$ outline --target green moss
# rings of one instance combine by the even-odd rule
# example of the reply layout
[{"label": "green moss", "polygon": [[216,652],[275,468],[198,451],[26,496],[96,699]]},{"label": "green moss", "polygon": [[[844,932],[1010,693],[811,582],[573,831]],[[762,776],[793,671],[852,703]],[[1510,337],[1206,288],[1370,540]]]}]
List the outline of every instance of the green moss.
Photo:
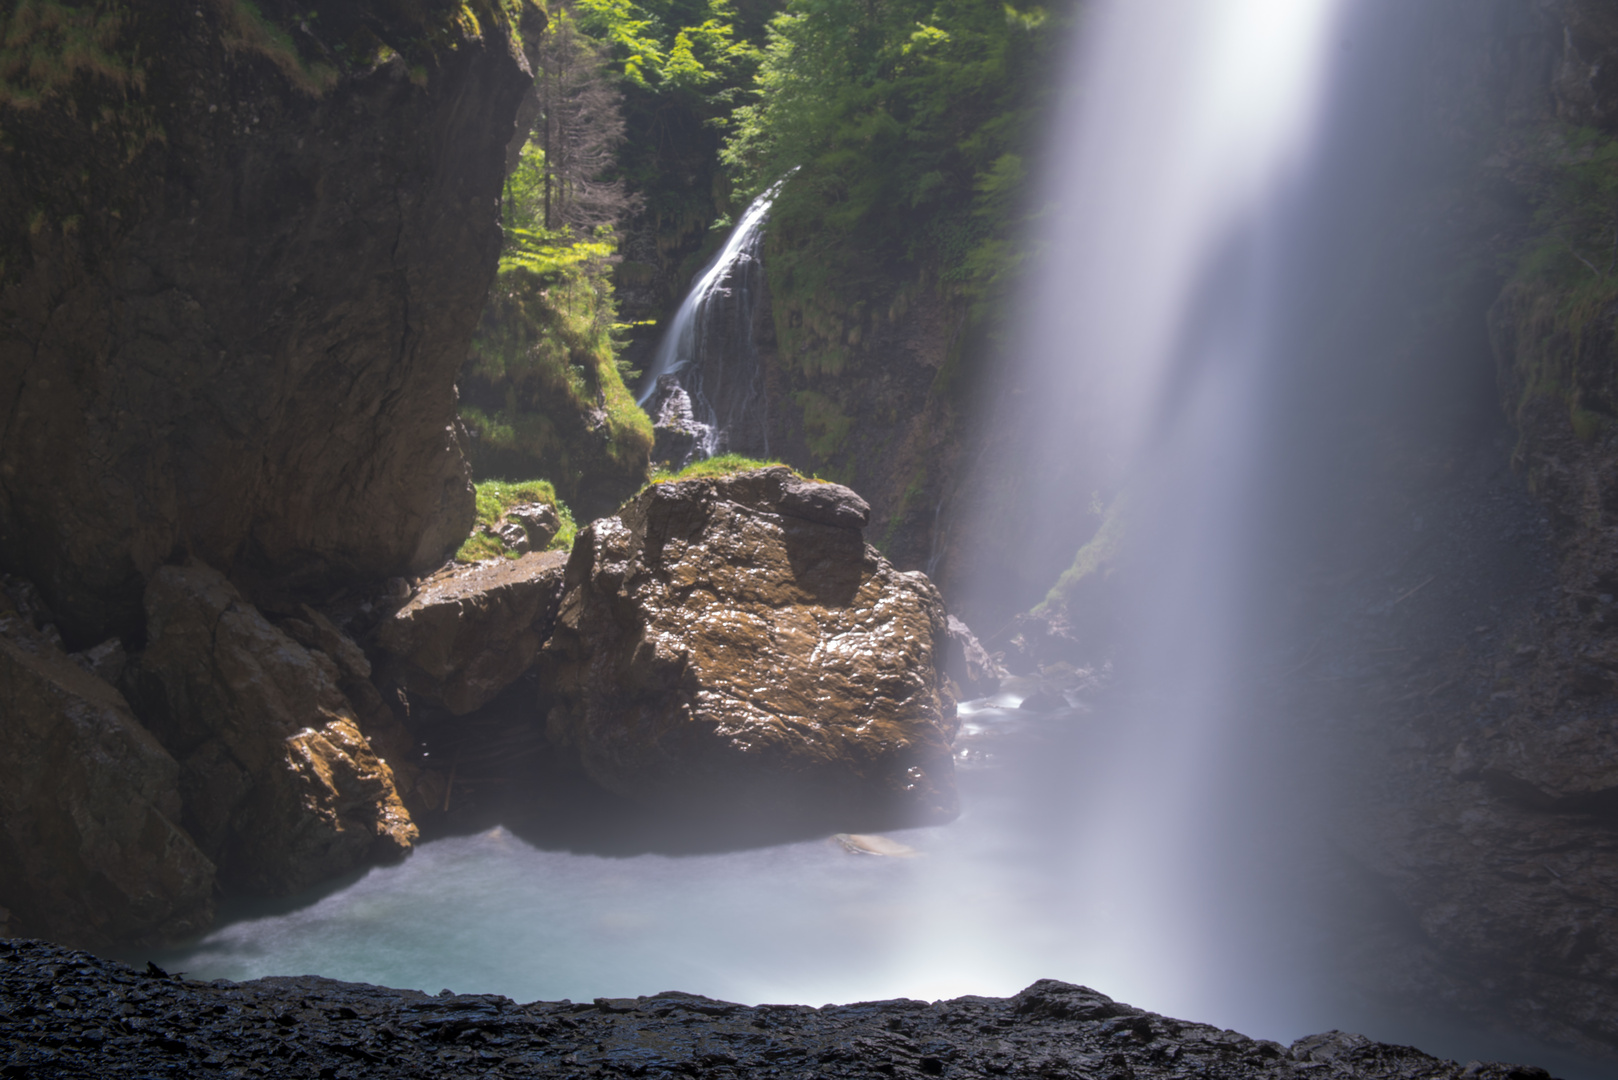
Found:
[{"label": "green moss", "polygon": [[220,7],[225,20],[223,42],[229,50],[255,53],[268,59],[300,90],[312,96],[321,96],[335,86],[339,78],[337,69],[325,63],[306,63],[299,53],[289,33],[265,18],[258,6],[251,0],[224,0]]},{"label": "green moss", "polygon": [[1116,567],[1117,560],[1123,551],[1129,513],[1127,491],[1114,498],[1095,534],[1078,551],[1071,566],[1062,573],[1043,601],[1032,610],[1036,615],[1051,610],[1065,610],[1070,598],[1087,583],[1110,576]]},{"label": "green moss", "polygon": [[825,395],[810,389],[793,393],[793,399],[803,412],[803,421],[810,451],[823,461],[828,461],[841,452],[852,428],[853,420],[843,412],[838,403]]},{"label": "green moss", "polygon": [[1576,437],[1584,441],[1592,441],[1612,424],[1612,419],[1589,410],[1580,408],[1575,405],[1570,408],[1570,421]]},{"label": "green moss", "polygon": [[121,5],[105,2],[79,6],[43,0],[19,0],[0,24],[0,106],[33,109],[83,76],[122,91],[144,89],[146,69],[127,30],[129,13]]},{"label": "green moss", "polygon": [[477,520],[478,527],[456,553],[456,562],[468,563],[499,557],[515,557],[492,532],[506,523],[506,514],[515,506],[536,503],[548,504],[556,511],[561,527],[546,550],[570,550],[577,532],[576,521],[570,509],[557,496],[553,485],[545,480],[510,481],[502,480],[489,480],[475,484]]},{"label": "green moss", "polygon": [[740,472],[783,465],[781,461],[749,458],[738,454],[724,454],[692,463],[677,471],[658,470],[653,473],[650,483],[661,483],[707,477],[724,476]]},{"label": "green moss", "polygon": [[1539,401],[1565,404],[1573,430],[1580,439],[1594,439],[1618,414],[1618,342],[1612,313],[1618,302],[1618,140],[1592,129],[1563,129],[1541,167],[1533,238],[1524,246],[1512,278],[1490,318],[1510,397],[1508,404],[1526,435],[1526,417]]}]

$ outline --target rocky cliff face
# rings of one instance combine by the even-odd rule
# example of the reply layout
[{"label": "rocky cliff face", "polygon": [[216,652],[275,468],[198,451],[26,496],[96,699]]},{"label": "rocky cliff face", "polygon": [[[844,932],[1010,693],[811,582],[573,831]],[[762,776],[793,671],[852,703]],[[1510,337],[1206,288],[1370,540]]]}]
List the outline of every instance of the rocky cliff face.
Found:
[{"label": "rocky cliff face", "polygon": [[138,633],[143,580],[163,561],[186,553],[240,577],[319,591],[346,579],[419,572],[437,564],[471,527],[472,497],[454,418],[454,381],[495,266],[504,149],[528,75],[508,18],[498,6],[431,3],[406,8],[329,5],[278,20],[236,0],[210,0],[194,7],[119,9],[96,3],[47,16],[19,6],[7,27],[0,175],[0,562],[37,582],[72,641]]},{"label": "rocky cliff face", "polygon": [[216,881],[231,891],[285,892],[410,845],[416,834],[392,772],[369,738],[408,752],[357,645],[301,601],[433,568],[468,533],[475,510],[455,415],[454,382],[496,264],[505,146],[531,71],[521,40],[543,31],[544,12],[528,3],[310,4],[205,0],[197,5],[11,4],[0,21],[0,563],[9,596],[3,639],[5,824],[0,837],[0,900],[17,928],[87,944],[187,934],[207,925]]},{"label": "rocky cliff face", "polygon": [[1438,267],[1472,267],[1472,283],[1446,300],[1402,300],[1410,321],[1394,340],[1411,400],[1384,412],[1358,448],[1363,486],[1321,551],[1322,596],[1316,646],[1284,680],[1294,701],[1357,733],[1364,757],[1350,782],[1337,836],[1361,904],[1343,972],[1404,1009],[1448,1010],[1451,1017],[1537,1035],[1609,1064],[1618,1050],[1618,933],[1612,761],[1618,754],[1618,668],[1612,640],[1614,460],[1615,284],[1590,240],[1612,243],[1615,110],[1611,65],[1618,57],[1618,24],[1608,3],[1548,0],[1449,11],[1443,41],[1422,57],[1430,72],[1423,104],[1450,167],[1417,198]]}]

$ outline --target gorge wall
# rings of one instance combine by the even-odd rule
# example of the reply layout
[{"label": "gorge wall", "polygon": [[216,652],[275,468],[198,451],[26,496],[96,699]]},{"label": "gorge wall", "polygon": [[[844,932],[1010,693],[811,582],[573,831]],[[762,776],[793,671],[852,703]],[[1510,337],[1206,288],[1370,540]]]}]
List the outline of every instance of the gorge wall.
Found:
[{"label": "gorge wall", "polygon": [[216,887],[280,893],[408,846],[417,834],[398,793],[409,786],[379,754],[409,750],[352,640],[301,601],[380,597],[383,580],[435,569],[468,534],[475,511],[453,389],[500,252],[499,201],[514,113],[533,75],[525,50],[545,28],[545,12],[531,3],[289,4],[207,0],[195,6],[14,3],[5,14],[0,69],[0,642],[7,800],[0,835],[0,925],[94,946],[196,931],[210,920]]},{"label": "gorge wall", "polygon": [[0,562],[36,582],[73,645],[140,633],[143,580],[166,559],[186,553],[251,580],[313,594],[350,579],[418,573],[438,564],[471,527],[473,498],[454,420],[454,383],[495,265],[504,147],[529,76],[508,15],[495,5],[422,4],[400,11],[327,4],[302,14],[213,0],[196,8],[18,7],[7,42],[0,204],[4,283],[0,298]]}]

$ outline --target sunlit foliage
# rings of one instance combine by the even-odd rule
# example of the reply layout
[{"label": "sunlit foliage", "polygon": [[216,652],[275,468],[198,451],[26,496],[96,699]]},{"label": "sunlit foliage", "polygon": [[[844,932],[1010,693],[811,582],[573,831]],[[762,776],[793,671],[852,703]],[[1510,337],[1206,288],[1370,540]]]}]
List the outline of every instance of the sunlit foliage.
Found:
[{"label": "sunlit foliage", "polygon": [[783,354],[809,373],[839,373],[877,320],[901,317],[918,287],[938,288],[959,301],[972,321],[987,315],[1029,252],[1021,243],[1030,151],[1050,82],[1046,70],[1056,22],[1042,11],[961,0],[791,0],[771,24],[754,101],[741,107],[723,158],[756,191],[797,167],[776,205],[767,260]]}]

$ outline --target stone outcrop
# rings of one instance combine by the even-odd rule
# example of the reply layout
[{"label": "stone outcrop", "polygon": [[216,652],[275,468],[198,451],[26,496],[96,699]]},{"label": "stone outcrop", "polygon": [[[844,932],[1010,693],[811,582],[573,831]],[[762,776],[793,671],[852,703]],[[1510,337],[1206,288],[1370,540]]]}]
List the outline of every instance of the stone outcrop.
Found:
[{"label": "stone outcrop", "polygon": [[183,823],[203,851],[216,861],[224,885],[255,893],[290,893],[372,859],[405,852],[418,834],[396,790],[391,769],[373,750],[348,699],[341,693],[338,661],[324,652],[307,649],[270,623],[216,571],[199,564],[158,569],[145,592],[150,643],[126,678],[148,727],[179,762]]},{"label": "stone outcrop", "polygon": [[807,481],[780,466],[723,477],[653,485],[612,516],[581,531],[568,564],[560,614],[540,669],[555,700],[547,721],[552,738],[576,750],[587,774],[608,789],[642,802],[859,829],[950,820],[957,812],[952,759],[953,707],[940,700],[938,651],[947,631],[942,602],[924,575],[899,573],[862,539],[869,509],[861,498],[842,486]]},{"label": "stone outcrop", "polygon": [[[438,565],[472,527],[474,503],[455,414],[454,384],[497,263],[505,146],[530,75],[502,4],[270,3],[204,0],[194,5],[137,5],[117,14],[73,8],[62,38],[39,28],[12,41],[36,60],[0,88],[0,531],[0,564],[36,582],[76,647],[139,630],[144,579],[166,560],[189,553],[245,582],[257,577],[322,596],[348,580],[420,573]],[[88,67],[54,55],[77,33],[96,40],[99,60]]]},{"label": "stone outcrop", "polygon": [[376,644],[397,659],[388,675],[408,692],[441,704],[454,715],[466,715],[491,701],[530,669],[555,621],[567,556],[564,552],[534,552],[513,560],[499,560],[448,568],[422,582],[414,597],[376,629]]},{"label": "stone outcrop", "polygon": [[1191,1077],[1272,1080],[1550,1080],[1544,1068],[1472,1061],[1464,1065],[1338,1030],[1307,1036],[1286,1046],[1133,1008],[1086,987],[1042,979],[1010,999],[970,996],[932,1002],[902,999],[817,1008],[784,1005],[744,1006],[677,991],[636,998],[520,1004],[498,994],[428,994],[311,977],[199,983],[151,969],[144,973],[82,953],[29,941],[0,941],[0,1068],[13,1075],[100,1076],[196,1074],[209,1067],[244,1067],[263,1077],[482,1077],[516,1069],[531,1077],[615,1076],[1018,1077],[1083,1077],[1175,1080]]},{"label": "stone outcrop", "polygon": [[966,623],[950,614],[946,621],[946,636],[942,649],[942,667],[963,698],[977,698],[992,694],[999,689],[1001,681],[1009,674],[1003,664],[987,651]]},{"label": "stone outcrop", "polygon": [[177,824],[181,809],[177,763],[134,718],[120,693],[82,668],[4,602],[0,593],[0,856],[0,911],[8,909],[10,928],[0,932],[28,932],[82,945],[105,946],[120,941],[175,937],[202,930],[212,918],[214,867]]},{"label": "stone outcrop", "polygon": [[676,375],[659,376],[654,396],[648,403],[648,413],[653,419],[654,443],[651,454],[654,465],[673,471],[681,470],[706,452],[712,453],[713,433],[709,426],[696,420],[690,395],[680,384]]}]

